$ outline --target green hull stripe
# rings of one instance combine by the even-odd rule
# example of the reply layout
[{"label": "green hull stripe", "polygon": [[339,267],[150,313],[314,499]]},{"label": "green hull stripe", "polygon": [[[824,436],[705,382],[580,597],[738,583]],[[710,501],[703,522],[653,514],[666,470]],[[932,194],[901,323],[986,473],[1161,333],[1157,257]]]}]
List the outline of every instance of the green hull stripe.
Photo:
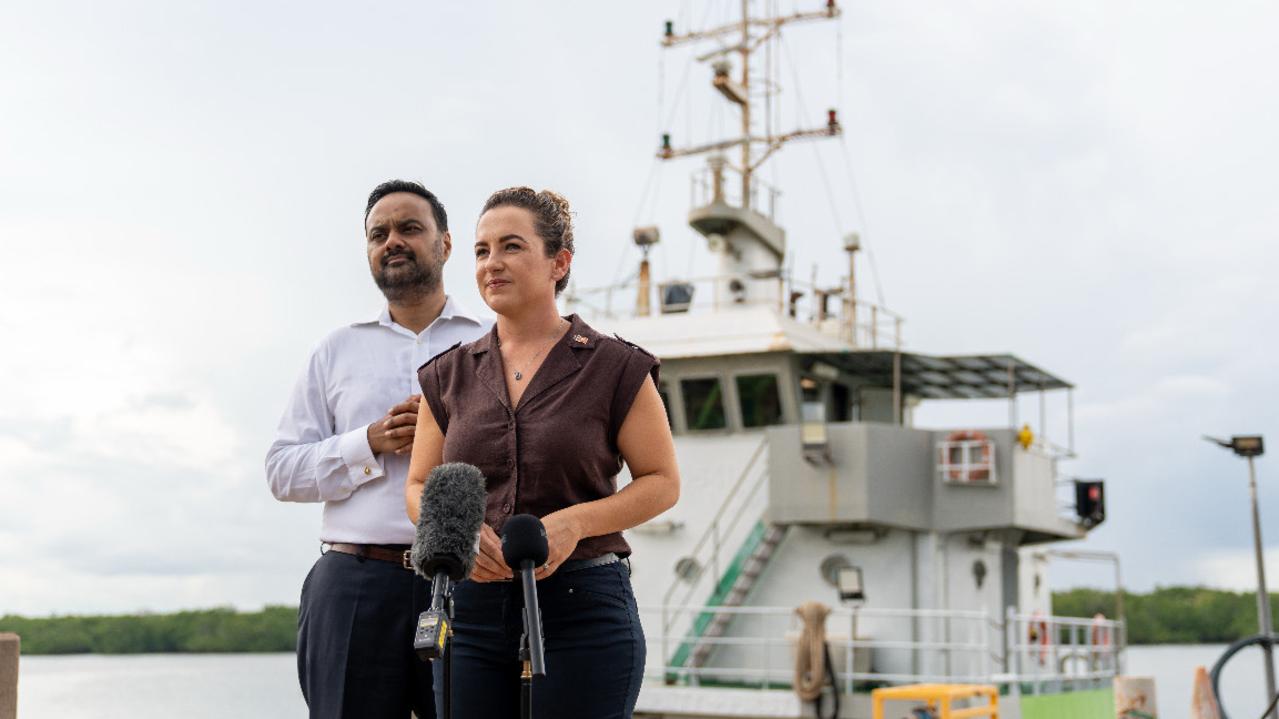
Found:
[{"label": "green hull stripe", "polygon": [[1115,715],[1112,689],[1102,689],[1034,696],[1024,695],[1020,699],[1021,719],[1113,719]]}]

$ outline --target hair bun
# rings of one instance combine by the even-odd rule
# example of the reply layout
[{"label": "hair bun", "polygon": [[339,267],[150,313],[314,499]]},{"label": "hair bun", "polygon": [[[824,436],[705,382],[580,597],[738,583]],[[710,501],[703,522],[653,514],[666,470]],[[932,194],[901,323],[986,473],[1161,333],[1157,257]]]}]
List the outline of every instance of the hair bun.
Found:
[{"label": "hair bun", "polygon": [[566,228],[571,228],[572,218],[572,212],[569,201],[563,196],[552,190],[544,189],[539,193],[548,199],[555,205]]}]

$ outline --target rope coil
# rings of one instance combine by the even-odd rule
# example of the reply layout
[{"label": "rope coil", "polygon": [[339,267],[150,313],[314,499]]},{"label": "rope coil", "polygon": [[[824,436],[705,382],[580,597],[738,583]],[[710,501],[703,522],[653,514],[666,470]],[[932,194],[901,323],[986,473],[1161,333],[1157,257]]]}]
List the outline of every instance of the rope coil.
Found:
[{"label": "rope coil", "polygon": [[817,716],[822,717],[822,697],[825,686],[829,684],[832,692],[833,704],[832,719],[839,714],[839,690],[836,684],[825,632],[825,622],[832,609],[819,602],[809,601],[794,609],[803,626],[796,647],[794,688],[801,701],[815,703]]}]

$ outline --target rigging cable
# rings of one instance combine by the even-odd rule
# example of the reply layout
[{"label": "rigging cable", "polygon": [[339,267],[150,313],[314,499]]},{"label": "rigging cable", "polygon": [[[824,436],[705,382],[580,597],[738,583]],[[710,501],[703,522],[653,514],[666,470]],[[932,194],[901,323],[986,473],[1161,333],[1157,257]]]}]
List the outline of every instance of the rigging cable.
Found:
[{"label": "rigging cable", "polygon": [[[855,208],[862,223],[863,235],[870,235],[869,221],[863,205],[855,178],[846,135],[842,134],[839,139],[844,166],[853,198]],[[843,69],[843,22],[837,24],[836,46],[837,64],[837,106],[846,119],[852,115],[846,111],[843,99],[844,82]],[[882,307],[887,307],[874,253],[870,244],[862,237],[863,242],[875,287],[877,302]]]},{"label": "rigging cable", "polygon": [[[645,215],[645,207],[650,196],[650,189],[653,185],[653,179],[657,177],[657,186],[660,187],[661,173],[659,167],[661,160],[655,156],[651,161],[650,169],[637,205],[632,224],[632,228],[639,227],[642,219]],[[618,263],[612,276],[612,285],[618,284],[620,275],[629,256],[629,249],[619,253]]]},{"label": "rigging cable", "polygon": [[[845,169],[851,189],[856,209],[862,221],[864,235],[870,235],[868,218],[864,210],[857,184],[853,173],[851,157],[845,138],[841,135],[840,142]],[[868,260],[875,285],[878,304],[882,307],[887,307],[873,251],[863,236],[862,244],[867,254]]]},{"label": "rigging cable", "polygon": [[[873,250],[866,237],[870,234],[869,222],[864,208],[852,168],[851,158],[845,136],[841,134],[840,141],[845,172],[848,178],[855,208],[861,220],[862,228],[861,245],[866,253],[875,287],[877,302],[882,308],[886,306],[883,289]],[[843,229],[829,180],[820,154],[814,145],[814,154],[826,188],[829,202],[840,233]],[[800,112],[807,118],[807,113],[799,83],[798,72],[789,46],[783,37],[782,42],[791,70],[796,87],[797,102]]]},{"label": "rigging cable", "polygon": [[[836,227],[836,232],[842,235],[845,227],[842,222],[834,195],[833,189],[820,154],[816,145],[812,144],[813,153],[822,179],[828,202]],[[792,79],[795,84],[796,100],[800,117],[808,117],[796,66],[788,44],[783,37],[782,42],[792,74]]]}]

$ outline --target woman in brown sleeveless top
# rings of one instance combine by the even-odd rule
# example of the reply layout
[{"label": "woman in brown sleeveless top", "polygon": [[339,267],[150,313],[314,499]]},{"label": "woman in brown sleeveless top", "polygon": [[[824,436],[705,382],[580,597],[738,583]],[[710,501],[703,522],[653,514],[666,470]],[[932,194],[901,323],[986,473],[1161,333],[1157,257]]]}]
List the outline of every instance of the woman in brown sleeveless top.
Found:
[{"label": "woman in brown sleeveless top", "polygon": [[[572,224],[567,202],[555,193],[520,187],[494,192],[485,205],[475,232],[475,272],[481,296],[498,317],[490,335],[439,355],[418,371],[423,395],[406,489],[409,517],[416,522],[424,484],[432,468],[444,462],[467,462],[480,468],[487,480],[487,509],[475,570],[455,591],[452,706],[459,717],[504,717],[517,715],[519,682],[518,641],[522,630],[518,584],[502,560],[498,534],[507,518],[524,512],[539,516],[547,529],[549,562],[537,571],[539,603],[543,612],[547,674],[535,680],[536,714],[550,717],[630,717],[638,694],[645,658],[644,640],[624,559],[631,551],[620,533],[671,508],[679,494],[679,478],[669,426],[656,386],[658,360],[635,346],[598,333],[576,316],[560,317],[554,300],[567,283],[573,252]],[[615,480],[624,460],[634,479],[619,492]]]}]

